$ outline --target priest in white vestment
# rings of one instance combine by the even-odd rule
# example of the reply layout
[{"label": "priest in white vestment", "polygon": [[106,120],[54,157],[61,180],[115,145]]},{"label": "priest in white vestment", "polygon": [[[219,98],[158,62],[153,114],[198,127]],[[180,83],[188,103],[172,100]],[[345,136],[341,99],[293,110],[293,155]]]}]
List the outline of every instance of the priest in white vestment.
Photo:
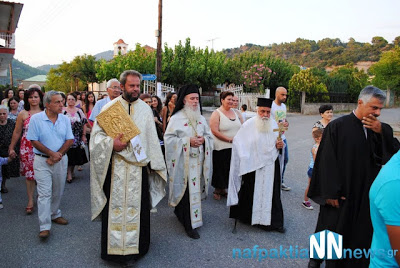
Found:
[{"label": "priest in white vestment", "polygon": [[212,158],[213,142],[210,129],[205,119],[201,114],[199,88],[195,85],[182,86],[178,93],[178,99],[164,136],[164,140],[166,155],[166,160],[169,178],[169,205],[175,208],[174,212],[183,225],[188,236],[194,239],[200,238],[197,228],[203,225],[201,200],[206,198],[208,194],[209,183],[212,175]]},{"label": "priest in white vestment", "polygon": [[227,204],[230,208],[230,217],[252,225],[258,225],[267,230],[275,230],[283,233],[285,230],[283,226],[283,210],[280,197],[281,191],[281,173],[283,162],[283,155],[281,152],[284,147],[284,142],[279,137],[278,126],[275,121],[270,119],[270,112],[272,103],[272,99],[259,98],[257,104],[257,115],[244,123],[234,138],[233,145],[230,171]]},{"label": "priest in white vestment", "polygon": [[[90,163],[91,187],[91,198],[92,220],[101,218],[102,222],[101,259],[124,263],[131,260],[135,260],[147,253],[150,242],[150,209],[155,206],[165,196],[166,176],[166,169],[157,134],[151,109],[146,103],[139,99],[140,90],[141,74],[136,71],[129,70],[122,73],[120,79],[123,94],[104,106],[102,112],[117,102],[121,103],[123,108],[141,132],[129,142],[122,142],[120,134],[114,139],[108,136],[96,120],[91,133],[90,147],[91,159]],[[159,176],[148,176],[148,168],[155,171]]]}]

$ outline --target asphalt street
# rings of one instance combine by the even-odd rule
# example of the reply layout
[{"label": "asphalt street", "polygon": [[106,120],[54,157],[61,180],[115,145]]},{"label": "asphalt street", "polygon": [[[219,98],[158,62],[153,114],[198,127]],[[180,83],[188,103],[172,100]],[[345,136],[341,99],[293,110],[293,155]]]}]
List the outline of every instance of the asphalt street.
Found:
[{"label": "asphalt street", "polygon": [[[288,114],[290,126],[286,133],[289,149],[289,160],[284,182],[292,188],[290,192],[281,192],[287,233],[267,232],[255,227],[238,223],[236,235],[232,233],[235,220],[229,219],[229,211],[226,205],[226,198],[216,202],[212,197],[212,187],[209,192],[209,198],[203,202],[203,217],[204,225],[199,229],[200,239],[195,241],[186,236],[183,228],[168,205],[166,196],[159,204],[157,213],[151,213],[151,243],[149,253],[131,266],[138,267],[306,267],[308,260],[302,258],[301,251],[309,248],[309,235],[314,233],[319,208],[313,202],[314,210],[306,210],[301,205],[307,181],[306,171],[310,160],[310,149],[312,145],[311,130],[313,123],[320,119],[320,115],[306,116],[295,114]],[[119,265],[103,261],[100,257],[100,235],[101,223],[90,221],[89,165],[85,164],[83,172],[75,171],[76,179],[70,184],[66,185],[61,205],[62,215],[70,221],[68,226],[52,225],[51,236],[45,242],[38,239],[39,229],[36,206],[33,215],[26,215],[24,209],[27,202],[25,182],[24,178],[13,178],[6,183],[10,193],[2,194],[4,207],[0,212],[0,267],[119,267]],[[400,119],[400,108],[383,110],[381,120],[398,126]],[[278,249],[278,254],[259,261],[260,253],[259,249],[268,250],[268,255]],[[242,252],[241,259],[237,250],[233,253],[236,248]],[[206,118],[211,114],[206,111]],[[290,254],[290,246],[294,253]],[[299,255],[296,259],[296,249]]]}]

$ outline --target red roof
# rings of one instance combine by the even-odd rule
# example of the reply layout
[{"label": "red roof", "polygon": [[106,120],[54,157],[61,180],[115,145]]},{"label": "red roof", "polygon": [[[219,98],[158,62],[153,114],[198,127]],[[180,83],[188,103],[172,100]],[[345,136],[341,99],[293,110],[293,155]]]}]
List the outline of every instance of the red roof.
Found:
[{"label": "red roof", "polygon": [[127,44],[121,39],[118,40],[118,41],[113,44],[119,44],[117,45],[122,44]]}]

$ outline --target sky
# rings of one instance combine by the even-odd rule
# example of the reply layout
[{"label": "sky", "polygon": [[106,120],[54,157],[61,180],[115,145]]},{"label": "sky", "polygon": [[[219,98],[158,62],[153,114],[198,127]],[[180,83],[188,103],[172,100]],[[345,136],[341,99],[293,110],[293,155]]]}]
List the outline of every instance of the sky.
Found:
[{"label": "sky", "polygon": [[[338,38],[347,43],[351,37],[360,42],[370,42],[373,36],[383,36],[390,44],[400,33],[400,20],[398,14],[400,7],[400,0],[277,0],[273,1],[269,0],[163,0],[162,43],[167,43],[168,47],[174,47],[180,40],[184,43],[186,38],[190,37],[192,46],[203,48],[208,47],[218,51],[228,48],[233,48],[249,43],[266,46],[275,43],[291,42],[301,38],[318,41],[324,38]],[[113,49],[113,43],[122,39],[129,45],[129,49],[134,49],[136,43],[156,48],[157,42],[155,32],[158,27],[158,0],[115,0],[111,1],[99,0],[19,0],[24,4],[16,32],[16,47],[15,58],[35,67],[47,64],[57,64],[70,61],[76,56],[86,54],[94,55],[98,53]]]}]

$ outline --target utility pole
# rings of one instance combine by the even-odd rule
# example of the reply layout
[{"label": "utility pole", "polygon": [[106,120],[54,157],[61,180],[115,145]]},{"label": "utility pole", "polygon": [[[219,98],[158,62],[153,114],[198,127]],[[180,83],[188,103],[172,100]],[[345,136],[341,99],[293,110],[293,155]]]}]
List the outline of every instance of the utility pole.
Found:
[{"label": "utility pole", "polygon": [[161,76],[162,56],[162,10],[162,0],[159,0],[158,9],[158,30],[156,31],[157,43],[156,63],[156,70],[157,82],[161,82]]},{"label": "utility pole", "polygon": [[215,37],[217,38],[213,38],[205,41],[210,42],[211,42],[212,48],[211,48],[213,51],[213,46],[214,40],[219,39],[219,37]]},{"label": "utility pole", "polygon": [[10,87],[13,88],[13,77],[12,68],[12,64],[10,61],[9,65],[10,79]]}]

